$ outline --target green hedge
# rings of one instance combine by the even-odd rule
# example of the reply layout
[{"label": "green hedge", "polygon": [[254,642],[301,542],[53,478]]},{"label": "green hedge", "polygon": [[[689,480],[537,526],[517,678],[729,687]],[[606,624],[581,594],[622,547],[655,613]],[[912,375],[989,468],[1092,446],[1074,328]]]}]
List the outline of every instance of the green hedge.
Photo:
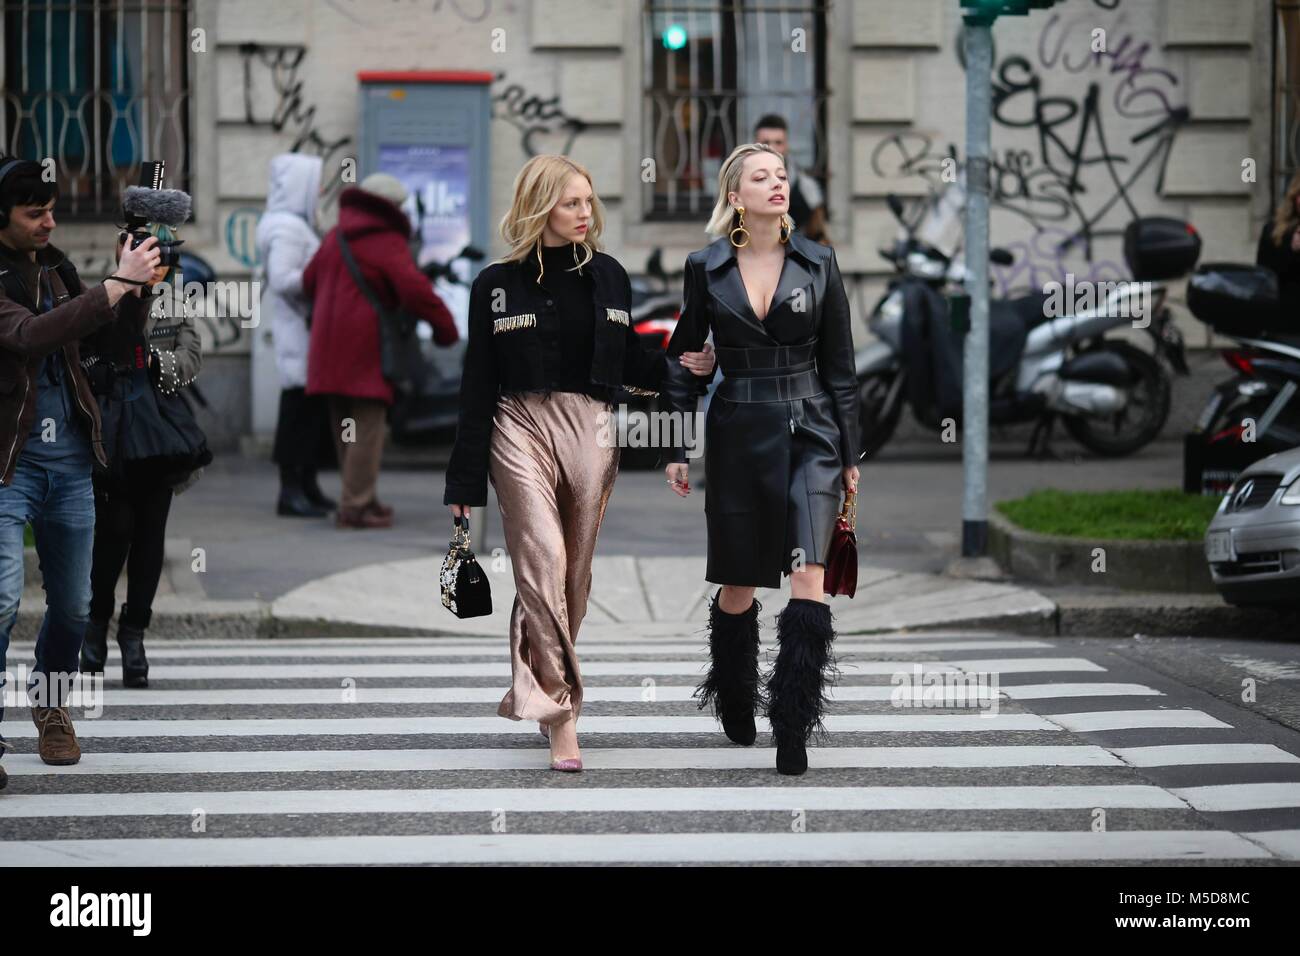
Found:
[{"label": "green hedge", "polygon": [[1221,500],[1218,496],[1189,495],[1175,489],[1087,492],[1076,492],[1048,489],[1033,492],[1022,498],[997,503],[996,508],[1015,524],[1027,530],[1041,533],[1077,537],[1142,540],[1197,540],[1202,538]]}]

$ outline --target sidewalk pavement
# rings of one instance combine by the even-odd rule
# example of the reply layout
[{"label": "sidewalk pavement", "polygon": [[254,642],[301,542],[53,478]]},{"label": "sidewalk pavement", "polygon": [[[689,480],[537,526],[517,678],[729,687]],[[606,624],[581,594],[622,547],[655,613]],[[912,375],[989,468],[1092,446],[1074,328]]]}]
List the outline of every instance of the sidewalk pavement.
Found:
[{"label": "sidewalk pavement", "polygon": [[[461,621],[441,605],[438,581],[440,556],[372,565],[333,575],[297,588],[273,602],[270,614],[278,622],[316,629],[325,622],[365,625],[373,629],[422,631],[430,634],[507,635],[515,591],[508,557],[485,557],[484,564],[492,588],[493,614]],[[1035,631],[1048,623],[1055,609],[1052,603],[1028,588],[861,566],[856,597],[838,596],[830,601],[838,634],[883,632],[922,627],[980,624]],[[588,638],[632,632],[648,636],[672,636],[700,630],[706,620],[709,599],[717,587],[704,581],[704,558],[614,556],[595,558],[589,610],[580,635]],[[788,585],[782,589],[760,589],[757,594],[767,624],[790,598]]]},{"label": "sidewalk pavement", "polygon": [[[385,470],[380,494],[397,508],[397,526],[383,531],[339,531],[330,521],[276,518],[273,507],[277,478],[270,463],[234,455],[226,457],[172,505],[165,571],[149,634],[169,638],[256,637],[398,633],[506,635],[514,591],[494,501],[475,511],[473,547],[490,576],[495,614],[460,621],[440,604],[438,574],[451,524],[441,503],[442,473],[434,468]],[[1024,634],[1123,637],[1144,634],[1259,636],[1271,618],[1230,608],[1213,595],[1158,595],[1026,586],[994,574],[953,571],[956,544],[949,487],[960,474],[954,462],[913,460],[872,463],[870,498],[859,505],[859,587],[855,598],[836,597],[830,602],[840,634],[918,629],[991,628]],[[702,629],[713,588],[704,581],[704,494],[666,499],[658,472],[625,472],[615,487],[595,560],[591,602],[582,633],[680,634]],[[1173,464],[1172,456],[1155,449],[1151,455],[1096,470],[1075,462],[1049,463],[996,462],[992,474],[1000,497],[1040,484],[1158,486]],[[13,639],[34,638],[45,601],[32,567]],[[789,599],[788,585],[780,591],[759,591],[766,625]],[[334,474],[321,476],[328,493],[337,482]]]}]

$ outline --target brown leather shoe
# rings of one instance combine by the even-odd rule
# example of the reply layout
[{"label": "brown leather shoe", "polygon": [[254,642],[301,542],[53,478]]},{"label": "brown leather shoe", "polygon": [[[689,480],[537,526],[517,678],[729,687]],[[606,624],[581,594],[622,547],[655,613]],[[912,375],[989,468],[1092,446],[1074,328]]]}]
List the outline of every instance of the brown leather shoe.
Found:
[{"label": "brown leather shoe", "polygon": [[31,713],[39,735],[38,751],[43,762],[50,765],[69,765],[79,763],[81,752],[67,707],[38,707],[32,706]]},{"label": "brown leather shoe", "polygon": [[365,508],[345,507],[340,507],[336,515],[336,528],[355,528],[364,529],[387,528],[392,527],[393,521],[392,517],[383,515]]}]

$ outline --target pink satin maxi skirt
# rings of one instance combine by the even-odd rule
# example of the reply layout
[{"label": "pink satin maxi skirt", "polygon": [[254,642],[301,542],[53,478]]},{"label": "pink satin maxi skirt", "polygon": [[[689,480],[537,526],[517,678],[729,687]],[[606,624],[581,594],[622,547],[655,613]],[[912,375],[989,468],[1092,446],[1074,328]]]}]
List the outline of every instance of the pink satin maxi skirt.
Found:
[{"label": "pink satin maxi skirt", "polygon": [[511,686],[497,710],[500,716],[549,724],[578,717],[582,701],[582,681],[574,644],[587,609],[597,535],[618,472],[619,449],[613,441],[601,448],[602,414],[611,411],[609,403],[579,393],[553,392],[501,396],[497,405],[488,471],[500,506],[504,536],[512,562],[516,593],[510,622]]}]

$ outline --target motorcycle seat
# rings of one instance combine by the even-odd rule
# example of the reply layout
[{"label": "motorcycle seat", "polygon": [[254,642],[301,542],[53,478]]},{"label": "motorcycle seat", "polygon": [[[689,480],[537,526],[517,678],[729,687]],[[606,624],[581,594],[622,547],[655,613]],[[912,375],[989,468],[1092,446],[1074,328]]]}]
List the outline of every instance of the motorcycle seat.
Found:
[{"label": "motorcycle seat", "polygon": [[1044,292],[1033,292],[1003,301],[1023,322],[1026,332],[1047,321],[1049,317],[1045,313],[1045,302],[1048,297]]}]

